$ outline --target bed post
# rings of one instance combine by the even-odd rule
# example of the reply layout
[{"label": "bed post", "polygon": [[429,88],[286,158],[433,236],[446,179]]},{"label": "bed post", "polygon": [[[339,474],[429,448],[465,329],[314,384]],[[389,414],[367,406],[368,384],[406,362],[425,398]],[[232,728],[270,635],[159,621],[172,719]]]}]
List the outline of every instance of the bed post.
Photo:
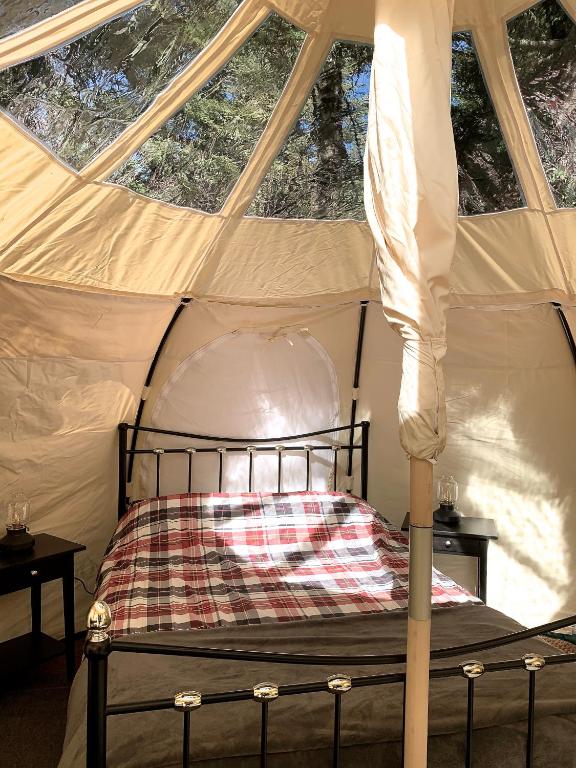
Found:
[{"label": "bed post", "polygon": [[97,601],[92,605],[87,620],[88,632],[85,647],[85,653],[88,665],[87,678],[86,768],[106,768],[106,719],[108,656],[110,652],[110,638],[106,631],[111,623],[111,616],[109,607],[104,601]]},{"label": "bed post", "polygon": [[361,496],[366,502],[368,493],[368,460],[369,438],[370,421],[362,421],[361,424]]},{"label": "bed post", "polygon": [[126,511],[126,465],[127,443],[127,434],[129,425],[126,423],[120,423],[118,426],[119,439],[118,448],[119,453],[118,456],[119,461],[118,478],[118,520],[120,520]]}]

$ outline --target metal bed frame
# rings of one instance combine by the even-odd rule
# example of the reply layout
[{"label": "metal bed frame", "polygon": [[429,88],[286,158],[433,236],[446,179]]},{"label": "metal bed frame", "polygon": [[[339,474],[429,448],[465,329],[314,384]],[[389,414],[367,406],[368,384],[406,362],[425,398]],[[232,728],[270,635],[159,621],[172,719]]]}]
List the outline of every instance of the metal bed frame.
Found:
[{"label": "metal bed frame", "polygon": [[[151,644],[110,638],[106,632],[111,622],[110,610],[105,603],[97,602],[93,606],[88,618],[88,634],[85,651],[88,663],[88,687],[86,768],[106,768],[107,718],[152,711],[173,710],[182,714],[182,768],[190,768],[191,715],[198,707],[228,702],[252,700],[261,706],[260,747],[259,768],[268,768],[268,726],[271,704],[280,696],[292,696],[324,691],[334,697],[332,768],[341,766],[341,737],[342,697],[352,688],[393,685],[405,686],[406,674],[402,672],[356,677],[341,673],[331,674],[326,679],[290,685],[278,685],[272,682],[257,683],[251,689],[231,690],[207,694],[194,690],[179,691],[169,697],[111,705],[107,701],[108,658],[111,653],[136,653],[157,655],[303,665],[330,666],[334,669],[344,669],[356,666],[382,666],[406,663],[406,654],[333,656],[201,647],[190,647],[159,643]],[[461,693],[467,697],[466,743],[463,766],[471,768],[473,756],[474,698],[476,680],[487,673],[492,674],[511,669],[527,670],[527,717],[525,763],[526,768],[532,768],[534,757],[534,733],[536,690],[536,676],[544,667],[576,662],[576,653],[545,656],[535,653],[525,654],[522,658],[486,663],[477,660],[429,670],[430,680],[462,676],[468,683]],[[497,648],[576,623],[576,615],[572,617],[485,641],[431,651],[431,660],[447,659]]]},{"label": "metal bed frame", "polygon": [[[331,768],[339,768],[341,764],[341,740],[342,697],[352,688],[394,685],[402,685],[405,694],[406,671],[357,677],[338,672],[320,680],[290,685],[278,685],[273,682],[261,682],[248,689],[205,694],[196,690],[173,691],[165,698],[114,704],[108,704],[108,660],[111,653],[131,653],[272,663],[325,666],[338,670],[361,666],[406,665],[406,654],[352,655],[299,654],[222,648],[190,647],[166,643],[143,643],[133,640],[113,639],[106,633],[111,624],[111,613],[106,603],[95,602],[89,614],[85,655],[87,659],[87,735],[86,768],[106,768],[107,718],[153,711],[174,710],[182,715],[182,768],[190,768],[191,713],[200,707],[228,702],[254,700],[260,707],[260,768],[268,768],[268,724],[276,699],[281,696],[294,696],[323,691],[332,696],[334,703]],[[249,452],[249,487],[252,488],[253,453],[259,451],[278,451],[278,489],[282,481],[282,455],[286,450],[307,451],[307,490],[310,484],[310,459],[312,451],[331,449],[334,453],[334,485],[337,477],[339,450],[361,452],[361,496],[366,499],[369,422],[363,422],[333,429],[274,439],[247,440],[200,435],[119,424],[119,518],[125,513],[127,500],[126,461],[138,453],[156,455],[156,489],[159,493],[161,485],[160,464],[163,454],[188,454],[188,490],[192,490],[192,456],[198,451],[218,454],[219,465],[219,489],[222,489],[223,463],[226,450]],[[474,660],[429,670],[430,680],[454,677],[466,680],[461,694],[467,698],[466,744],[463,766],[471,768],[474,751],[474,701],[476,680],[484,675],[512,669],[524,669],[527,673],[527,715],[525,761],[526,768],[532,768],[534,759],[534,730],[537,674],[545,667],[576,662],[576,653],[543,656],[537,653],[528,653],[521,658],[485,663],[474,659],[477,653],[495,649],[576,623],[576,615],[567,618],[485,641],[431,651],[431,660],[449,659],[455,656],[469,656]],[[198,440],[206,440],[233,445],[209,448],[127,449],[127,434],[130,429]],[[289,441],[335,434],[347,430],[351,433],[347,445],[284,446]],[[354,432],[361,430],[361,442],[354,445]]]},{"label": "metal bed frame", "polygon": [[[306,453],[306,490],[311,490],[311,460],[314,452],[332,452],[333,490],[337,490],[340,451],[347,453],[347,492],[352,490],[352,465],[354,451],[360,451],[360,494],[362,499],[367,500],[368,484],[368,455],[370,422],[363,421],[333,428],[294,435],[269,438],[237,438],[203,435],[141,426],[124,423],[119,424],[118,520],[124,515],[130,501],[127,493],[128,481],[131,477],[134,457],[140,455],[155,456],[156,475],[155,496],[161,496],[161,461],[163,456],[178,455],[187,455],[187,493],[193,492],[193,458],[195,454],[213,454],[218,457],[218,492],[223,492],[223,475],[226,452],[243,453],[249,455],[247,485],[249,492],[253,490],[254,457],[259,453],[277,453],[277,493],[282,491],[282,460],[286,453]],[[157,447],[145,449],[136,448],[136,439],[139,432],[183,438],[194,441],[219,443],[218,447],[201,447],[189,445],[181,448],[169,448]],[[326,445],[290,443],[311,438],[329,438],[344,432],[349,434],[347,443],[332,442]],[[128,431],[133,431],[131,447],[128,448]],[[358,430],[361,435],[357,441]]]}]

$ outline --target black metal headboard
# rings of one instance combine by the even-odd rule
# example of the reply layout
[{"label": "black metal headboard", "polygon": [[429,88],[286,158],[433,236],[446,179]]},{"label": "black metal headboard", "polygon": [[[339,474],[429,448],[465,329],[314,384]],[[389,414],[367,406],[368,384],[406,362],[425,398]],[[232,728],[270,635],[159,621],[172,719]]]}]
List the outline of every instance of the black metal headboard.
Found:
[{"label": "black metal headboard", "polygon": [[[311,490],[311,458],[313,453],[325,451],[333,451],[333,488],[337,490],[338,458],[340,450],[347,453],[348,476],[352,476],[352,460],[354,451],[360,451],[361,498],[367,500],[368,474],[368,448],[370,423],[366,420],[359,423],[294,435],[272,438],[259,438],[247,439],[202,435],[133,425],[126,423],[119,424],[119,465],[118,518],[120,519],[126,511],[129,500],[127,492],[127,485],[131,478],[134,455],[152,455],[156,457],[156,496],[160,496],[161,482],[161,456],[172,454],[187,455],[188,481],[188,493],[192,492],[192,462],[195,453],[212,453],[218,455],[219,469],[218,492],[222,491],[224,456],[226,452],[247,453],[249,457],[248,470],[248,491],[252,491],[254,454],[260,452],[277,453],[278,459],[278,493],[282,485],[282,459],[284,453],[306,452],[306,490]],[[217,447],[188,446],[180,448],[164,448],[160,447],[141,449],[135,448],[137,432],[143,432],[185,438],[196,441],[207,441],[219,443]],[[285,445],[296,440],[333,435],[346,431],[349,437],[345,443],[333,442],[326,445]],[[130,448],[128,448],[128,431],[134,432]],[[356,440],[357,430],[360,430],[360,441]]]}]

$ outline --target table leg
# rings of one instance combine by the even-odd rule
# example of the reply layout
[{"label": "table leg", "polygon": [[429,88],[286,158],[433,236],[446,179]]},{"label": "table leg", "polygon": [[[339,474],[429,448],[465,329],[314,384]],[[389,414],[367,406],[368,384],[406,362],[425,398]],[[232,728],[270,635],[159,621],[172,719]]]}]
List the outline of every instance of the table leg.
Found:
[{"label": "table leg", "polygon": [[74,597],[74,567],[73,556],[71,556],[65,568],[62,580],[63,586],[64,619],[65,639],[66,666],[68,679],[71,681],[75,673],[75,620]]},{"label": "table leg", "polygon": [[41,617],[42,607],[42,585],[39,581],[32,584],[31,589],[31,604],[32,626],[32,632],[35,640],[38,640],[41,633],[41,627],[42,621]]},{"label": "table leg", "polygon": [[487,561],[488,541],[484,540],[480,542],[480,553],[478,559],[478,595],[483,602],[486,603],[487,591]]}]

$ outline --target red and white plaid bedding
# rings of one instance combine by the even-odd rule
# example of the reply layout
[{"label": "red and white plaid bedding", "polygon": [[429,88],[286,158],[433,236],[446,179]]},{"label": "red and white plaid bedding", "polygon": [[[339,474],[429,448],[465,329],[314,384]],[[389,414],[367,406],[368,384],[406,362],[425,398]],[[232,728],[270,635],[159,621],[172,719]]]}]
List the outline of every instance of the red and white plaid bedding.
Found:
[{"label": "red and white plaid bedding", "polygon": [[[392,525],[382,520],[368,504],[353,496],[337,493],[297,493],[189,494],[156,498],[135,503],[118,525],[101,566],[96,596],[110,604],[113,620],[110,634],[117,635],[159,630],[190,629],[336,616],[354,613],[372,613],[408,607],[408,550],[406,537]],[[433,605],[446,607],[477,600],[436,569],[433,574]]]}]

